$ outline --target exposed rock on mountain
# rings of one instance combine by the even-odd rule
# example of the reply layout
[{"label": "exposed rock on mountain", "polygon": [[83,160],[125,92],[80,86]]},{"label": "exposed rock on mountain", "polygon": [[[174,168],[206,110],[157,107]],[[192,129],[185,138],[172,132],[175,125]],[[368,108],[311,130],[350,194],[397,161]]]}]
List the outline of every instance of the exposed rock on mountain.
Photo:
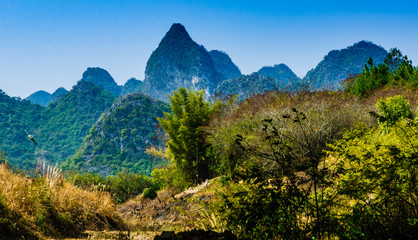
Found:
[{"label": "exposed rock on mountain", "polygon": [[99,173],[105,175],[113,174],[124,169],[134,172],[145,174],[150,174],[152,166],[159,163],[153,163],[152,157],[145,153],[145,149],[150,143],[157,144],[159,142],[152,142],[156,130],[155,126],[158,122],[156,118],[163,116],[163,112],[169,111],[169,105],[165,102],[153,99],[141,93],[134,93],[123,96],[104,113],[103,113],[91,129],[89,134],[85,139],[84,144],[73,158],[69,159],[65,164],[66,168],[85,172],[89,171]]},{"label": "exposed rock on mountain", "polygon": [[147,63],[145,74],[145,78],[142,87],[142,92],[159,99],[168,100],[167,95],[181,87],[189,88],[199,90],[204,89],[206,97],[209,97],[213,90],[217,85],[221,78],[215,69],[213,61],[211,57],[204,47],[193,41],[184,27],[180,24],[173,24],[160,43],[158,47],[151,55]]},{"label": "exposed rock on mountain", "polygon": [[45,91],[41,90],[36,92],[31,94],[31,95],[26,98],[27,101],[28,99],[31,103],[35,104],[38,104],[45,107],[47,106],[51,99],[51,94]]},{"label": "exposed rock on mountain", "polygon": [[350,74],[360,74],[370,56],[375,64],[383,63],[388,53],[384,48],[367,41],[360,41],[352,46],[339,50],[334,50],[330,51],[318,65],[313,69],[309,71],[305,77],[313,89],[328,89],[341,88],[340,82],[344,79],[348,78]]},{"label": "exposed rock on mountain", "polygon": [[119,96],[121,91],[121,87],[117,85],[117,84],[111,75],[105,70],[101,68],[97,67],[90,68],[90,66],[83,74],[81,81],[91,82],[97,86],[101,87],[106,90],[110,92],[115,96]]},{"label": "exposed rock on mountain", "polygon": [[220,73],[223,80],[241,76],[241,73],[239,69],[232,61],[228,55],[224,52],[216,50],[213,50],[209,52],[209,54],[213,61],[215,70],[219,73]]}]

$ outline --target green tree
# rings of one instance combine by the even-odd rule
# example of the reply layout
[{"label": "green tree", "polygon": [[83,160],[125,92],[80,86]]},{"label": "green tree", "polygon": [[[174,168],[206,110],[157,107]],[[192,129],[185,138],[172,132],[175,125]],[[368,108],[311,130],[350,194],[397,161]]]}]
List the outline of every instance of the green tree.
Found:
[{"label": "green tree", "polygon": [[212,160],[205,156],[210,146],[205,140],[204,135],[203,126],[207,125],[210,115],[218,109],[220,103],[211,104],[204,101],[204,94],[203,90],[197,92],[183,88],[179,88],[178,92],[174,92],[173,96],[169,97],[172,113],[165,113],[165,118],[157,118],[169,138],[167,145],[169,150],[173,157],[177,169],[182,177],[189,183],[198,183],[203,181],[207,178],[213,177],[210,168]]}]

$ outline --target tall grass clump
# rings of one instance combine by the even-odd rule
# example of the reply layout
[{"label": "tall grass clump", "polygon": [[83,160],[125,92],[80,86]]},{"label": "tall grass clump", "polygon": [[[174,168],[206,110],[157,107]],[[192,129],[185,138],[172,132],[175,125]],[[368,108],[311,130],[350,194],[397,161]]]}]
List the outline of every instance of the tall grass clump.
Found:
[{"label": "tall grass clump", "polygon": [[[20,234],[23,238],[27,232],[31,232],[36,233],[40,236],[59,237],[75,237],[80,235],[84,230],[105,230],[103,229],[115,230],[124,229],[125,227],[121,219],[115,210],[115,205],[108,193],[97,191],[87,191],[76,187],[64,180],[57,166],[50,166],[45,163],[39,164],[39,176],[30,178],[24,175],[13,173],[5,162],[4,163],[0,165],[0,180],[1,204],[10,214],[4,218],[2,218],[2,222],[10,221],[16,223],[21,223],[26,227],[8,233],[11,234]],[[13,219],[8,219],[13,215]]]}]

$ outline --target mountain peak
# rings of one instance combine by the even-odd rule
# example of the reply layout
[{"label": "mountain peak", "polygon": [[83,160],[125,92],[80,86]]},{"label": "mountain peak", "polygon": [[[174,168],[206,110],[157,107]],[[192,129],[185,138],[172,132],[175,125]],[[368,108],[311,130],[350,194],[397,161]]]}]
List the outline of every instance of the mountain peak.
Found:
[{"label": "mountain peak", "polygon": [[168,100],[167,95],[181,87],[189,88],[197,90],[204,89],[207,98],[216,86],[219,80],[219,75],[214,66],[213,60],[205,48],[193,41],[185,29],[181,24],[173,24],[161,41],[157,49],[154,50],[147,62],[145,73],[145,78],[141,88],[143,92],[153,97],[164,100]]},{"label": "mountain peak", "polygon": [[120,88],[112,77],[107,70],[97,67],[89,67],[83,74],[81,81],[91,82],[97,86],[101,87],[110,92],[117,97],[120,93]]},{"label": "mountain peak", "polygon": [[160,43],[160,46],[168,46],[176,48],[182,47],[187,44],[196,44],[192,39],[186,30],[184,26],[178,23],[174,23],[164,37]]}]

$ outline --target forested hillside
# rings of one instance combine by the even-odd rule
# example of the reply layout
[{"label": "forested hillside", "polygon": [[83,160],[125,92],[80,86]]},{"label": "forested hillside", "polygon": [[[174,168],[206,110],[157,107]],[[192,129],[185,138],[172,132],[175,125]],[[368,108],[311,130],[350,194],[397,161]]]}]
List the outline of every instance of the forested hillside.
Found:
[{"label": "forested hillside", "polygon": [[147,96],[140,93],[133,93],[120,98],[105,112],[100,117],[97,121],[91,128],[89,133],[85,139],[83,145],[74,157],[68,160],[65,165],[66,169],[76,170],[82,172],[92,172],[99,173],[105,176],[115,174],[124,170],[131,172],[149,175],[153,167],[159,166],[162,163],[160,159],[154,159],[149,155],[145,153],[146,147],[152,144],[157,146],[163,144],[156,133],[157,117],[162,117],[164,112],[169,112],[168,104],[159,100],[155,100]]},{"label": "forested hillside", "polygon": [[339,50],[331,50],[318,65],[307,73],[305,78],[313,89],[336,89],[341,88],[341,80],[348,78],[350,74],[355,75],[360,73],[369,58],[373,58],[375,63],[379,64],[383,62],[388,52],[382,47],[378,46],[371,42],[365,41],[360,41],[352,46]]}]

